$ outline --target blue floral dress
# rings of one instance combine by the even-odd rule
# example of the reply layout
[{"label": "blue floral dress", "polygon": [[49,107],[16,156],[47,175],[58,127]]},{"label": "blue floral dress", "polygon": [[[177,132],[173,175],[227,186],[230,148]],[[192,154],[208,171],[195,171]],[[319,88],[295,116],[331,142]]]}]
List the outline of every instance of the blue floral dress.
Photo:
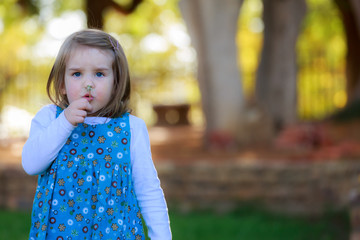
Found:
[{"label": "blue floral dress", "polygon": [[[138,240],[145,239],[140,210],[136,198],[132,182],[130,151],[130,137],[129,114],[125,114],[119,118],[111,119],[108,123],[95,125],[79,124],[74,130],[55,160],[45,173],[39,176],[37,189],[35,195],[32,216],[32,221],[30,233],[30,239],[54,239],[58,240],[79,239],[134,239]],[[59,107],[57,111],[57,117],[62,111]]]}]

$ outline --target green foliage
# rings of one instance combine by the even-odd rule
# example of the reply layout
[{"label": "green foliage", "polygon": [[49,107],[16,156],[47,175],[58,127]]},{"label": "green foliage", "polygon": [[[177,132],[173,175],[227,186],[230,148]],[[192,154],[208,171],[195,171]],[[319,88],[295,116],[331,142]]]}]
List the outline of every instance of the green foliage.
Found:
[{"label": "green foliage", "polygon": [[260,58],[260,54],[262,47],[263,36],[262,35],[264,26],[262,20],[262,0],[246,0],[243,4],[240,14],[238,23],[239,29],[237,37],[238,50],[239,68],[241,69],[242,77],[242,81],[244,92],[246,98],[250,98],[254,97],[255,85],[255,77]]},{"label": "green foliage", "polygon": [[330,116],[330,119],[335,121],[336,122],[348,122],[354,120],[356,120],[360,118],[360,101],[358,100],[356,100],[348,104],[346,108],[341,109],[333,114],[334,115]]},{"label": "green foliage", "polygon": [[[325,117],[345,105],[346,101],[346,96],[345,87],[346,83],[345,74],[345,63],[346,45],[342,21],[338,11],[333,1],[323,0],[307,0],[308,7],[306,16],[303,23],[302,32],[299,37],[297,47],[298,73],[298,112],[300,119],[307,120],[321,119]],[[256,72],[260,58],[260,54],[262,46],[262,31],[257,31],[261,26],[262,5],[261,0],[246,0],[243,4],[239,21],[239,31],[237,40],[239,47],[239,64],[242,74],[243,79],[244,93],[247,98],[254,97]]]},{"label": "green foliage", "polygon": [[303,31],[299,38],[297,48],[299,66],[298,85],[298,112],[302,119],[320,119],[344,106],[346,102],[346,94],[345,63],[346,45],[343,26],[341,21],[340,14],[333,1],[321,0],[308,0],[308,13],[303,23]]},{"label": "green foliage", "polygon": [[85,7],[85,0],[79,0],[75,1],[71,0],[64,0],[60,1],[53,1],[52,4],[54,4],[54,11],[56,16],[58,16],[65,11],[72,11],[82,9],[86,8]]},{"label": "green foliage", "polygon": [[[34,64],[33,63],[33,59],[29,55],[29,46],[34,44],[39,41],[42,30],[41,26],[37,24],[38,16],[33,16],[24,14],[19,6],[10,0],[6,0],[0,4],[0,22],[2,21],[4,26],[3,30],[0,34],[0,47],[1,51],[0,60],[0,110],[4,102],[10,103],[9,102],[25,100],[29,96],[27,93],[31,84],[27,76],[31,76],[34,69],[27,66]],[[19,94],[14,95],[13,89],[18,89]],[[33,93],[38,94],[34,90]]]}]

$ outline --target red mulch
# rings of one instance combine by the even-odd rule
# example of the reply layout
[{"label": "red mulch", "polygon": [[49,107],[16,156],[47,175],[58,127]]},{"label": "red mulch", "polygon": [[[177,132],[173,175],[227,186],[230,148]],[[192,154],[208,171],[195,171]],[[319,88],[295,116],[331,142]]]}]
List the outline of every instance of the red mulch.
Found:
[{"label": "red mulch", "polygon": [[200,160],[219,162],[239,160],[253,160],[272,161],[276,160],[289,161],[319,161],[360,159],[360,120],[344,123],[331,123],[327,122],[319,123],[303,123],[288,127],[281,132],[273,142],[266,145],[258,146],[245,146],[230,150],[220,150],[206,151],[203,147],[203,129],[188,126],[180,127],[154,127],[149,129],[152,146],[153,159],[156,161],[175,161],[180,164],[185,164]]}]

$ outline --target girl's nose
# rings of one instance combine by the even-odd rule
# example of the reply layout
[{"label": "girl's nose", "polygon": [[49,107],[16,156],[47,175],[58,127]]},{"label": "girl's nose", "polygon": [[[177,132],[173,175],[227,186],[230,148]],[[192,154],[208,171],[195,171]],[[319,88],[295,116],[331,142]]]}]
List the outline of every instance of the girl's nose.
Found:
[{"label": "girl's nose", "polygon": [[89,86],[93,88],[94,88],[94,81],[91,77],[87,77],[84,82],[85,83],[83,83],[85,88]]},{"label": "girl's nose", "polygon": [[86,87],[86,91],[88,92],[92,92],[90,91],[94,88],[90,85],[87,85]]}]

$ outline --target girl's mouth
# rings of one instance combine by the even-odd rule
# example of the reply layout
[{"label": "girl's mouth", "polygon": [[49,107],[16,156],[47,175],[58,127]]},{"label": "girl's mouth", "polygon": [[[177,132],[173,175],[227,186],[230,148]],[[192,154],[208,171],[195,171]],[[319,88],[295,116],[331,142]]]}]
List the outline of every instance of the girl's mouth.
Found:
[{"label": "girl's mouth", "polygon": [[93,100],[94,98],[92,95],[87,93],[87,94],[84,95],[83,98],[87,99],[89,102]]}]

